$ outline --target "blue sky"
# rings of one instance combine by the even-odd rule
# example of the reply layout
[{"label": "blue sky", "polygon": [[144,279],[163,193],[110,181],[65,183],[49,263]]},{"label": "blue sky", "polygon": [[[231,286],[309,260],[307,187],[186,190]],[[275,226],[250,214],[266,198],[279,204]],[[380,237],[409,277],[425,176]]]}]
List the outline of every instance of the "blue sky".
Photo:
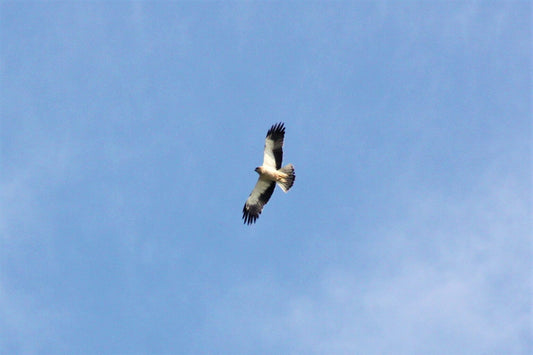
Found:
[{"label": "blue sky", "polygon": [[[532,160],[532,30],[531,2],[151,2],[0,2],[0,353],[43,354],[65,353],[376,354],[524,354],[532,352]],[[261,164],[265,132],[275,122],[286,122],[285,161],[295,164],[297,179],[289,194],[277,189],[254,226],[242,225],[242,207],[258,176],[252,169]]]}]

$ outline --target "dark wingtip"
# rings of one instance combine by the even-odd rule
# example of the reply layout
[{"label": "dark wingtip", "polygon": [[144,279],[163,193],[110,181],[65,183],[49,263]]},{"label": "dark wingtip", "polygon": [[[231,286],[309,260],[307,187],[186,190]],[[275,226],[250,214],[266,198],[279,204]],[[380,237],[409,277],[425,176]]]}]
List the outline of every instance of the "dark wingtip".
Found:
[{"label": "dark wingtip", "polygon": [[246,208],[246,204],[243,208],[243,216],[244,224],[250,225],[256,222],[258,215],[252,215]]},{"label": "dark wingtip", "polygon": [[250,225],[255,223],[257,218],[257,216],[253,216],[249,214],[245,215],[247,216],[243,216],[244,222],[244,224]]},{"label": "dark wingtip", "polygon": [[273,125],[272,126],[267,133],[267,137],[270,135],[284,135],[285,131],[284,123],[282,122],[280,122]]}]

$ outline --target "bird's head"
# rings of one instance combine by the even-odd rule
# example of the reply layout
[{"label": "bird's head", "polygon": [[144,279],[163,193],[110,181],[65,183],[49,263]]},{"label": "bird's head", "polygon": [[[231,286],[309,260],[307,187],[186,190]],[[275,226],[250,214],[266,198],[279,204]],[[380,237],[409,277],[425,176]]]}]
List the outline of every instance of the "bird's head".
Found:
[{"label": "bird's head", "polygon": [[255,173],[256,172],[259,174],[261,174],[261,168],[260,167],[256,167],[255,169]]}]

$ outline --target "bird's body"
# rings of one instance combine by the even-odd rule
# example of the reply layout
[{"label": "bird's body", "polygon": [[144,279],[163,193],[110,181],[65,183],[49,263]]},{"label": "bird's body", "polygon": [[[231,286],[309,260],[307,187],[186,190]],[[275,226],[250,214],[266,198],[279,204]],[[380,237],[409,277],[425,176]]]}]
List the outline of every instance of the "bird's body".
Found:
[{"label": "bird's body", "polygon": [[263,165],[254,170],[259,174],[259,178],[253,190],[247,200],[243,208],[243,217],[245,225],[254,223],[261,213],[264,206],[270,198],[275,188],[276,184],[286,193],[293,185],[295,179],[294,168],[291,163],[282,168],[281,166],[283,155],[282,147],[283,147],[285,129],[283,123],[279,123],[272,126],[268,132],[265,140],[264,157]]},{"label": "bird's body", "polygon": [[[282,170],[283,169],[277,170],[267,166],[262,166],[257,168],[256,167],[256,172],[261,176],[262,176],[266,179],[280,183],[279,185],[283,190],[284,185],[288,180],[286,179],[290,178],[290,173],[287,173]],[[291,187],[289,187],[285,189],[287,190]],[[288,165],[292,166],[291,164]]]}]

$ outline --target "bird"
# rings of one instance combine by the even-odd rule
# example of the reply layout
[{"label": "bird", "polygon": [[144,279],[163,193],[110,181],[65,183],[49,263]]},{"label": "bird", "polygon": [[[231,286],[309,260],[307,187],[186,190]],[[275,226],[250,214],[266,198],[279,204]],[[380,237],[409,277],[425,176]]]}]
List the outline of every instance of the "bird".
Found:
[{"label": "bird", "polygon": [[293,164],[288,164],[282,168],[283,150],[285,127],[282,121],[271,126],[267,133],[265,141],[263,165],[255,168],[255,170],[259,175],[258,181],[246,201],[243,208],[243,217],[244,223],[249,225],[255,223],[262,211],[264,207],[271,197],[277,184],[286,194],[290,190],[294,183],[295,179],[295,170]]}]

